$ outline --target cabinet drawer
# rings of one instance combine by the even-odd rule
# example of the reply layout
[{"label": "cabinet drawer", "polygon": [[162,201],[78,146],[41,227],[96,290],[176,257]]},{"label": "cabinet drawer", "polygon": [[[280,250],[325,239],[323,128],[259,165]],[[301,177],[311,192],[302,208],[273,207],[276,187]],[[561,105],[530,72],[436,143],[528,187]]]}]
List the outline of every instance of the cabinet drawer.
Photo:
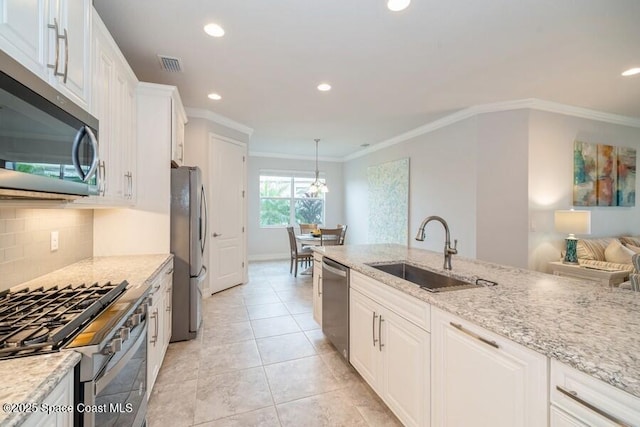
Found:
[{"label": "cabinet drawer", "polygon": [[430,332],[430,305],[427,303],[404,293],[356,271],[351,270],[350,275],[350,287],[356,289],[373,300],[377,302],[426,331]]},{"label": "cabinet drawer", "polygon": [[166,287],[165,283],[170,284],[172,283],[173,261],[170,261],[157,273],[152,277],[149,283],[150,289],[150,294],[153,294],[157,291],[162,287]]},{"label": "cabinet drawer", "polygon": [[640,398],[635,397],[604,382],[552,359],[551,364],[550,399],[552,404],[562,409],[586,424],[592,426],[616,426],[621,425],[640,426]]}]

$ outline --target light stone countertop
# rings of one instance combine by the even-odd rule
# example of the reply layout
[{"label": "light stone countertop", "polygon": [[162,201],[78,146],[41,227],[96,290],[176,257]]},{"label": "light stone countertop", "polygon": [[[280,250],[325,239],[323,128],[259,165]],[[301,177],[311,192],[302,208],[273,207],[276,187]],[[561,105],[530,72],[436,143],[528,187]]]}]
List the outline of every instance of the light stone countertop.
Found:
[{"label": "light stone countertop", "polygon": [[[129,284],[128,289],[138,290],[150,286],[150,279],[173,259],[173,254],[155,254],[150,255],[115,256],[111,257],[95,257],[84,260],[16,286],[12,291],[26,287],[30,288],[73,285],[100,283],[108,281],[119,283],[126,279]],[[18,403],[22,402],[41,403],[67,373],[80,361],[81,357],[79,353],[64,350],[59,352],[0,361],[0,403]],[[0,415],[0,426],[4,427],[20,425],[27,419],[28,413],[7,414],[2,411]]]},{"label": "light stone countertop", "polygon": [[[455,256],[452,261],[453,272],[443,271],[443,254],[396,245],[348,245],[340,246],[315,247],[314,250],[377,280],[525,346],[535,351],[564,363],[640,398],[640,293],[573,278],[562,277]],[[390,261],[404,261],[469,282],[482,278],[497,282],[498,286],[434,293],[421,289],[415,285],[364,264]]]},{"label": "light stone countertop", "polygon": [[[63,351],[54,353],[0,361],[0,377],[2,381],[0,385],[0,404],[34,403],[38,404],[43,402],[70,370],[71,372],[81,358],[80,354],[74,351]],[[9,427],[21,425],[32,413],[26,412],[16,412],[8,413],[3,410],[0,414],[0,426]]]}]

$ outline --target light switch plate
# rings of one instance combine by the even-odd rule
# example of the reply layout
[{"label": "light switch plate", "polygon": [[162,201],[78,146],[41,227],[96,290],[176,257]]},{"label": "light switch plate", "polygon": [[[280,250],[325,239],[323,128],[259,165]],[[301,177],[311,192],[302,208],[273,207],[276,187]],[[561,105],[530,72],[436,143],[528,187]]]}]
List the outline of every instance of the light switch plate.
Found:
[{"label": "light switch plate", "polygon": [[57,251],[59,248],[59,232],[57,231],[52,231],[51,233],[50,248],[51,252]]}]

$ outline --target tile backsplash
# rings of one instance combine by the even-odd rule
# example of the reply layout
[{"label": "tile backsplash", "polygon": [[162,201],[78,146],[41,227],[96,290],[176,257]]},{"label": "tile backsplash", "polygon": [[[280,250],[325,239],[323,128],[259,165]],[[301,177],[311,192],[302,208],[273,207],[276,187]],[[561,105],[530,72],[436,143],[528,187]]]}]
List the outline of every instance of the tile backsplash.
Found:
[{"label": "tile backsplash", "polygon": [[[0,291],[92,256],[93,250],[93,210],[0,208]],[[51,231],[59,231],[59,247],[57,251],[51,251]]]}]

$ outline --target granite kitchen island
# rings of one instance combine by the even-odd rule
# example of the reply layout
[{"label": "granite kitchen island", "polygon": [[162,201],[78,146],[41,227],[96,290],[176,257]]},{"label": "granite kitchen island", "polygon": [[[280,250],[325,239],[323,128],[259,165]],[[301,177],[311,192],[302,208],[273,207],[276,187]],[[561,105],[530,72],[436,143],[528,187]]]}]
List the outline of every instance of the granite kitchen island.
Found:
[{"label": "granite kitchen island", "polygon": [[[443,254],[395,245],[318,246],[314,250],[384,284],[476,324],[490,331],[605,382],[640,399],[640,293],[606,286],[595,283],[479,261],[457,256],[453,256],[453,268],[450,272],[443,270]],[[432,293],[422,289],[418,286],[376,269],[367,264],[395,262],[402,261],[472,283],[479,279],[497,282],[497,286],[486,286],[471,289]]]}]

